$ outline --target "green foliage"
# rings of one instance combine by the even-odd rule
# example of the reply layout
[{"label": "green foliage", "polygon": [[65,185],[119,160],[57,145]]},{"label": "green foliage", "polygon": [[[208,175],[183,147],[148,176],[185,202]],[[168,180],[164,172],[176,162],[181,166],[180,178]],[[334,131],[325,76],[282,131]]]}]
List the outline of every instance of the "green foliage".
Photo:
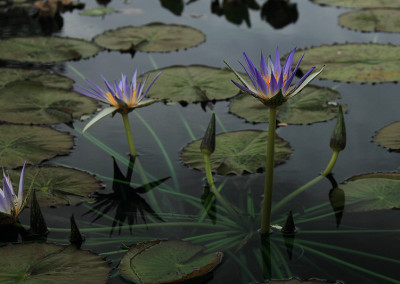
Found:
[{"label": "green foliage", "polygon": [[369,9],[357,11],[354,11],[340,15],[339,20],[339,24],[350,29],[356,30],[364,32],[381,32],[400,33],[400,10],[394,9],[381,9],[375,8],[373,9]]}]

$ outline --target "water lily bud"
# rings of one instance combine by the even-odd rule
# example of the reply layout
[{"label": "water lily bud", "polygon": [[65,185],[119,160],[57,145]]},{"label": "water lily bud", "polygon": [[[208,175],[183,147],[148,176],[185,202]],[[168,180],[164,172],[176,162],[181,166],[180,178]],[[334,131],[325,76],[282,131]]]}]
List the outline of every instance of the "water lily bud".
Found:
[{"label": "water lily bud", "polygon": [[215,120],[215,114],[213,113],[207,129],[200,146],[200,148],[203,154],[205,154],[209,155],[214,152],[215,148],[215,135],[216,131]]},{"label": "water lily bud", "polygon": [[342,108],[343,107],[339,106],[339,110],[337,118],[337,122],[331,137],[330,143],[330,147],[335,151],[340,151],[344,149],[346,145],[346,131],[344,117],[343,113]]}]

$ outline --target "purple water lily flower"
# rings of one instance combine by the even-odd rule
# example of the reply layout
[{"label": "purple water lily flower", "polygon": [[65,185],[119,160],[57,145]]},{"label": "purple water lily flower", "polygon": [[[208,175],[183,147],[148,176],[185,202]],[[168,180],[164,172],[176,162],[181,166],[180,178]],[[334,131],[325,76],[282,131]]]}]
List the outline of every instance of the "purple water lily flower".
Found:
[{"label": "purple water lily flower", "polygon": [[323,68],[319,71],[313,74],[311,74],[315,67],[312,67],[294,86],[290,87],[304,54],[297,63],[293,71],[291,73],[291,69],[296,48],[292,50],[283,66],[281,66],[278,48],[277,46],[274,62],[272,60],[270,55],[266,63],[261,51],[260,69],[259,71],[245,53],[243,53],[247,66],[247,68],[241,64],[252,83],[253,87],[245,81],[229,64],[225,62],[238,78],[242,84],[240,84],[233,80],[231,81],[244,92],[253,96],[268,106],[278,106],[287,100],[287,99],[296,95],[317,76],[322,72]]},{"label": "purple water lily flower", "polygon": [[98,100],[105,103],[109,104],[122,111],[129,111],[135,108],[139,107],[143,104],[142,100],[148,92],[150,88],[161,73],[160,71],[144,91],[144,87],[148,76],[140,81],[137,85],[137,71],[134,72],[131,83],[129,83],[126,75],[122,74],[122,77],[118,84],[115,80],[113,85],[101,75],[102,78],[106,86],[106,90],[104,90],[88,79],[86,80],[93,86],[89,88],[80,87],[82,90],[75,89],[73,90],[81,94]]},{"label": "purple water lily flower", "polygon": [[19,186],[17,195],[15,194],[11,180],[8,174],[6,175],[3,168],[3,189],[0,189],[0,212],[4,213],[11,216],[15,221],[22,210],[24,205],[23,199],[23,195],[24,175],[26,162],[25,162],[22,169],[20,177]]}]

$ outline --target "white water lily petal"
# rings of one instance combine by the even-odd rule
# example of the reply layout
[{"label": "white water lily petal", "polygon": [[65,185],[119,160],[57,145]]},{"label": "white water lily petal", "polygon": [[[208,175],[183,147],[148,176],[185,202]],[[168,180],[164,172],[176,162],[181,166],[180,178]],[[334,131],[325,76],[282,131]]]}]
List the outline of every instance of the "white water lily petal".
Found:
[{"label": "white water lily petal", "polygon": [[321,69],[321,70],[317,72],[312,74],[301,84],[295,89],[290,92],[287,96],[289,98],[293,97],[297,94],[305,87],[316,77],[324,70],[325,64]]},{"label": "white water lily petal", "polygon": [[105,108],[101,111],[88,123],[87,123],[82,132],[83,133],[90,127],[97,122],[106,116],[118,110],[118,107],[111,106],[106,108]]},{"label": "white water lily petal", "polygon": [[22,208],[23,202],[23,194],[24,178],[25,172],[26,160],[21,171],[20,179],[19,184],[17,200],[18,208]]}]

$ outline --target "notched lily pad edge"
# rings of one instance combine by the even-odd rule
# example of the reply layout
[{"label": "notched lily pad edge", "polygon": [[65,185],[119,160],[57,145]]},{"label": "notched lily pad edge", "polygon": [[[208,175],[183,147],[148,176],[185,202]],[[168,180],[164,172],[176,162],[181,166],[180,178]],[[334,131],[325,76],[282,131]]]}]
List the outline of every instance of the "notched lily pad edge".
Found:
[{"label": "notched lily pad edge", "polygon": [[[198,46],[206,41],[206,35],[203,31],[199,30],[187,25],[177,24],[168,24],[160,22],[152,22],[147,24],[139,26],[135,26],[131,25],[119,27],[115,29],[111,29],[103,31],[102,33],[97,35],[92,38],[92,42],[104,50],[106,50],[109,52],[113,52],[128,53],[132,55],[132,57],[134,56],[136,52],[151,53],[169,53],[174,52],[172,51],[178,52],[181,50],[186,50],[189,48],[193,48]],[[136,49],[135,47],[139,46],[139,45],[144,43],[147,41],[142,41],[135,45],[132,44],[130,48],[126,49],[112,49],[100,46],[99,45],[95,43],[95,38],[100,36],[108,32],[115,31],[116,31],[130,27],[152,26],[153,25],[165,25],[174,26],[187,27],[195,30],[199,32],[204,36],[204,40],[203,41],[198,43],[199,44],[192,45],[185,48],[172,50],[170,51],[141,51]]]},{"label": "notched lily pad edge", "polygon": [[[390,42],[386,43],[378,43],[370,41],[371,42],[350,42],[346,41],[343,43],[334,42],[331,44],[324,44],[316,46],[313,46],[296,49],[296,52],[300,52],[302,51],[306,53],[304,57],[308,56],[306,51],[314,48],[323,47],[335,46],[351,44],[362,45],[377,45],[384,46],[386,45],[395,47],[398,46]],[[317,78],[313,79],[323,80],[327,80],[338,83],[347,83],[347,84],[351,83],[363,85],[369,84],[374,85],[378,84],[391,83],[397,84],[400,81],[396,80],[392,81],[372,82],[364,82],[348,81],[334,80],[326,78],[323,78],[323,71]],[[290,53],[288,53],[281,57],[281,61],[282,59],[286,60],[286,59],[289,54]],[[305,74],[302,68],[301,63],[298,69],[299,70],[304,74]],[[321,66],[325,65],[321,61]],[[329,64],[326,64],[326,66],[327,67],[329,67]]]},{"label": "notched lily pad edge", "polygon": [[384,146],[376,140],[376,138],[380,131],[386,127],[387,127],[395,123],[400,123],[400,121],[397,121],[393,122],[380,128],[379,130],[376,130],[370,141],[371,143],[375,143],[379,145],[377,146],[387,150],[389,152],[400,153],[400,149],[394,149]]}]

